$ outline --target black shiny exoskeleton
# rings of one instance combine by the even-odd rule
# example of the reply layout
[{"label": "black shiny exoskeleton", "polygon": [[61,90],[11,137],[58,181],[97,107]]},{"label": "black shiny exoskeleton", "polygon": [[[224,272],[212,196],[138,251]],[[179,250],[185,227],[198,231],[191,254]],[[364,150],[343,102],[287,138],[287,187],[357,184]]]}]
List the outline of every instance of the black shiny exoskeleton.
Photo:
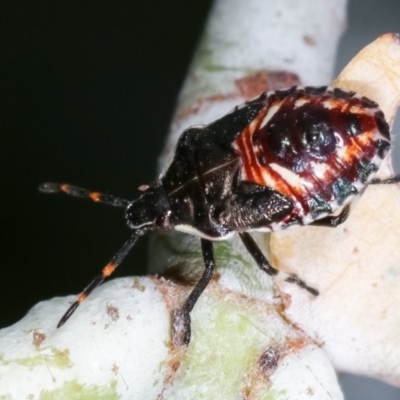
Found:
[{"label": "black shiny exoskeleton", "polygon": [[[95,201],[125,208],[126,223],[135,232],[110,262],[82,293],[60,321],[58,326],[62,326],[91,291],[113,272],[140,236],[151,230],[178,230],[199,236],[206,270],[181,309],[174,313],[175,343],[188,344],[190,340],[190,312],[212,277],[215,264],[213,253],[213,241],[227,239],[237,232],[258,266],[270,275],[282,275],[286,281],[294,282],[314,295],[319,293],[296,276],[279,271],[270,264],[248,232],[253,231],[274,231],[296,225],[310,224],[335,227],[347,218],[352,200],[363,192],[369,183],[398,183],[399,176],[385,180],[372,179],[390,147],[389,127],[376,103],[355,93],[326,87],[306,88],[295,87],[287,90],[266,93],[236,108],[230,113],[209,125],[189,128],[180,135],[171,164],[155,183],[140,188],[143,192],[136,201],[129,201],[64,184],[45,183],[39,188],[45,192],[62,192],[79,197],[88,197]],[[340,210],[340,214],[332,215],[336,210]]]}]

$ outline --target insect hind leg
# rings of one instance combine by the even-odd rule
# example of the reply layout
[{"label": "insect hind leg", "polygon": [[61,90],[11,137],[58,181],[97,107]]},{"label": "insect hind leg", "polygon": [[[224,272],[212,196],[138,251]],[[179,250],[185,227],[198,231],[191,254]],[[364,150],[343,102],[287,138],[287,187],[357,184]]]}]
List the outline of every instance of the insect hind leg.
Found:
[{"label": "insect hind leg", "polygon": [[264,255],[250,234],[246,232],[240,232],[239,235],[244,245],[257,264],[259,268],[268,274],[268,275],[277,277],[282,279],[288,282],[297,284],[301,288],[306,290],[315,296],[319,296],[319,292],[315,289],[307,285],[304,281],[299,278],[294,274],[289,274],[285,272],[280,271],[272,266],[268,260]]},{"label": "insect hind leg", "polygon": [[78,187],[68,184],[63,184],[48,182],[39,185],[39,191],[50,194],[55,193],[64,193],[68,195],[80,198],[88,198],[95,202],[103,203],[109,205],[119,207],[127,207],[130,202],[127,200],[119,198],[118,197],[102,193],[90,191],[86,189]]},{"label": "insect hind leg", "polygon": [[392,184],[399,183],[400,181],[400,174],[397,174],[392,177],[383,179],[377,178],[372,179],[369,183],[370,184]]}]

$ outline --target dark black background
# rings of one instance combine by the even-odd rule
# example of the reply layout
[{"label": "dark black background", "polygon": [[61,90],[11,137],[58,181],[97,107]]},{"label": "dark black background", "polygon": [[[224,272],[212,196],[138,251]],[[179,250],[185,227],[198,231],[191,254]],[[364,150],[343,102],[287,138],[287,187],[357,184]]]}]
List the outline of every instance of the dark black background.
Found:
[{"label": "dark black background", "polygon": [[[138,195],[137,187],[156,178],[156,160],[162,148],[179,89],[184,78],[210,6],[210,1],[170,1],[134,0],[130,2],[39,2],[2,2],[0,6],[0,50],[3,75],[1,81],[0,169],[1,199],[0,290],[0,328],[19,320],[39,300],[79,292],[105,264],[130,235],[123,218],[123,210],[61,195],[43,195],[36,189],[42,181],[66,182],[132,199]],[[131,275],[145,272],[146,239],[142,238],[115,275]]]}]

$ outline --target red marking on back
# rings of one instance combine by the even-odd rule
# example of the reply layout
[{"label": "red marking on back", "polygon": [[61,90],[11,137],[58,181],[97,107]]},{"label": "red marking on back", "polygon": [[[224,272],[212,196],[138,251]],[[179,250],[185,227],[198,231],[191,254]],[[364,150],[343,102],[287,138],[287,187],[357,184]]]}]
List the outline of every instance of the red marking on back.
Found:
[{"label": "red marking on back", "polygon": [[[387,140],[380,132],[375,119],[377,108],[363,107],[361,98],[349,93],[346,98],[338,97],[331,91],[326,91],[321,94],[311,94],[300,88],[287,93],[277,92],[269,94],[265,100],[265,106],[251,123],[244,129],[232,144],[242,159],[241,179],[273,188],[292,199],[295,209],[293,213],[302,218],[310,212],[309,200],[316,195],[322,196],[325,201],[332,205],[336,199],[334,184],[338,179],[345,179],[351,184],[360,181],[359,166],[361,159],[379,165],[379,157],[377,157],[376,140]],[[266,122],[264,119],[271,107],[277,107],[276,111]],[[257,161],[258,156],[262,162]]]},{"label": "red marking on back", "polygon": [[246,126],[246,128],[240,134],[235,142],[236,146],[236,150],[238,150],[241,155],[242,161],[242,180],[248,181],[257,183],[262,185],[263,180],[260,168],[254,150],[252,139],[254,133],[258,128],[259,124],[256,120],[250,125]]}]

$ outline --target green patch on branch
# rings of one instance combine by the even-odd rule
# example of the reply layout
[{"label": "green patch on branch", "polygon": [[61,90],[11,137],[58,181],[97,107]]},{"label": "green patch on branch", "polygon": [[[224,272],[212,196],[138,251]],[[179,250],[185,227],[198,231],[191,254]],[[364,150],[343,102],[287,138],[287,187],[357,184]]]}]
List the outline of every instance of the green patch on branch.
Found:
[{"label": "green patch on branch", "polygon": [[78,400],[82,399],[89,400],[116,400],[121,398],[116,389],[117,387],[117,380],[112,380],[108,386],[88,385],[79,384],[75,379],[70,381],[66,381],[62,387],[51,391],[44,390],[40,394],[39,400]]},{"label": "green patch on branch", "polygon": [[29,368],[33,368],[44,365],[62,369],[65,368],[71,368],[73,364],[72,363],[69,357],[69,350],[67,349],[62,350],[53,348],[51,350],[52,355],[42,354],[39,351],[36,356],[11,359],[7,360],[2,356],[0,356],[0,364],[5,365],[13,364],[17,364]]}]

